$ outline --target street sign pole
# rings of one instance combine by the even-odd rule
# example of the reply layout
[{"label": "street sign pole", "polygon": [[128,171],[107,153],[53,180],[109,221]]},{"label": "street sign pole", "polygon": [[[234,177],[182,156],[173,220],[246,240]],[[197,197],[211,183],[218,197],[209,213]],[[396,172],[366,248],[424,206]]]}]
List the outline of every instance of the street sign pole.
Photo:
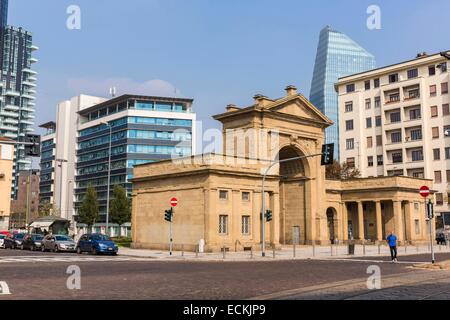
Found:
[{"label": "street sign pole", "polygon": [[429,226],[430,240],[431,256],[432,260],[432,264],[436,263],[435,262],[435,256],[434,252],[433,239],[432,226],[434,214],[433,209],[433,204],[431,200],[432,199],[430,199],[426,207],[427,207],[427,212],[429,220]]},{"label": "street sign pole", "polygon": [[172,228],[173,222],[173,217],[175,210],[176,209],[172,208],[172,218],[170,222],[169,240],[170,242],[169,241],[170,247],[170,256],[172,256],[173,246],[173,232],[172,234],[173,230]]}]

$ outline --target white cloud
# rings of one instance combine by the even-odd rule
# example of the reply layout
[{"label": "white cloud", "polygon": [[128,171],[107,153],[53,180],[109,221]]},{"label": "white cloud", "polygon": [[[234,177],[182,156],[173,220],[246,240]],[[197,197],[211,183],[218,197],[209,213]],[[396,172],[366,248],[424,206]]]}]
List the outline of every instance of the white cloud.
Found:
[{"label": "white cloud", "polygon": [[84,94],[108,97],[111,87],[116,87],[117,91],[117,95],[127,94],[146,95],[173,97],[182,97],[182,92],[172,84],[166,81],[157,79],[147,81],[143,83],[140,83],[128,78],[111,78],[105,79],[81,78],[77,78],[68,80],[68,87],[73,95]]}]

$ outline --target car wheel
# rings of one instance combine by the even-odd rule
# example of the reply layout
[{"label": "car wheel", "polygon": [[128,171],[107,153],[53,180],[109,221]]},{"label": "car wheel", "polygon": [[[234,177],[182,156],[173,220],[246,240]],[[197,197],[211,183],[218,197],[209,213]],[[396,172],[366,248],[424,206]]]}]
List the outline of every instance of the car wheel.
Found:
[{"label": "car wheel", "polygon": [[56,244],[53,251],[56,253],[59,251],[58,247]]},{"label": "car wheel", "polygon": [[46,252],[45,246],[43,244],[41,247],[41,251],[44,252]]},{"label": "car wheel", "polygon": [[24,247],[23,243],[20,247],[21,250],[25,250]]},{"label": "car wheel", "polygon": [[78,254],[82,254],[81,248],[79,247],[76,248],[76,253]]},{"label": "car wheel", "polygon": [[93,248],[92,250],[92,254],[94,255],[98,255],[98,253],[96,249],[97,248]]},{"label": "car wheel", "polygon": [[33,244],[30,248],[31,251],[35,251],[36,249],[36,248]]}]

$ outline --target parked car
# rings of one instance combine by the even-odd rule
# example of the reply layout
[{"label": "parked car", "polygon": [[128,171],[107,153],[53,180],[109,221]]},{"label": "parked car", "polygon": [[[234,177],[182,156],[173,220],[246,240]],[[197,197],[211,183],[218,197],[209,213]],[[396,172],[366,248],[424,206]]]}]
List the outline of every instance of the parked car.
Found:
[{"label": "parked car", "polygon": [[84,234],[79,240],[76,249],[77,254],[81,254],[84,252],[89,252],[95,255],[97,254],[106,253],[116,255],[118,251],[118,247],[113,240],[109,237],[105,235],[99,234]]},{"label": "parked car", "polygon": [[4,241],[5,249],[15,249],[20,248],[25,234],[21,233],[19,233],[9,236],[7,236]]},{"label": "parked car", "polygon": [[48,235],[46,236],[45,236],[42,242],[41,250],[44,252],[49,251],[49,250],[55,252],[63,251],[68,252],[75,252],[76,244],[74,240],[70,237],[65,235]]},{"label": "parked car", "polygon": [[20,245],[21,250],[29,250],[34,251],[41,248],[42,242],[44,236],[39,234],[28,234],[24,236],[21,246]]},{"label": "parked car", "polygon": [[444,232],[437,232],[436,235],[436,241],[438,245],[442,244],[445,245],[447,244],[448,238],[448,234]]},{"label": "parked car", "polygon": [[5,248],[4,239],[5,241],[6,236],[2,234],[0,234],[0,248]]}]

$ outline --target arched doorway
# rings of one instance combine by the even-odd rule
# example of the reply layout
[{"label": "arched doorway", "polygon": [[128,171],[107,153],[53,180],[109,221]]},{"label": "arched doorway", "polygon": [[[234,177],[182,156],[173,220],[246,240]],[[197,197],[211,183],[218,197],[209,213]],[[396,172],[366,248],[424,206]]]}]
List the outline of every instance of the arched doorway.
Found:
[{"label": "arched doorway", "polygon": [[335,243],[335,242],[337,238],[337,213],[335,209],[331,207],[327,209],[326,213],[327,219],[327,223],[328,237],[331,243]]},{"label": "arched doorway", "polygon": [[[306,214],[306,204],[305,200],[307,163],[306,160],[297,160],[281,163],[279,168],[280,180],[280,242],[284,244],[293,244],[293,235],[295,234],[300,244],[305,244],[307,237]],[[287,146],[280,149],[279,156],[279,160],[283,160],[298,157],[304,154],[294,146]]]}]

